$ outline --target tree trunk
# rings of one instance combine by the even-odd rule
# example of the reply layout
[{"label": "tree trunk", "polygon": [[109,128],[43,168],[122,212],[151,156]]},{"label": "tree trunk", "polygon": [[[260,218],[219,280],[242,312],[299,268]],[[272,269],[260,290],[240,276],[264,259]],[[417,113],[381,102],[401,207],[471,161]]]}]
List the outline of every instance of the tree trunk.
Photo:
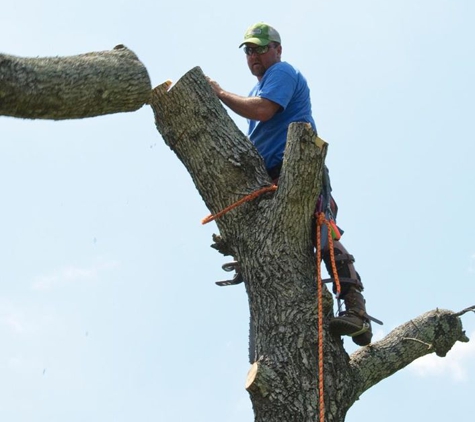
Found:
[{"label": "tree trunk", "polygon": [[121,44],[110,51],[96,52],[67,57],[41,58],[23,58],[0,54],[0,115],[34,119],[73,119],[97,116],[112,113],[134,111],[138,109],[148,101],[151,93],[151,83],[146,69],[133,52]]},{"label": "tree trunk", "polygon": [[[234,256],[240,263],[249,299],[251,319],[255,333],[255,361],[250,370],[246,387],[249,392],[255,414],[255,420],[260,422],[319,421],[317,331],[316,262],[311,236],[311,222],[317,196],[321,188],[321,179],[327,145],[318,138],[309,125],[295,122],[290,128],[278,189],[243,204],[216,220],[220,233],[218,248],[222,253]],[[271,184],[262,160],[253,145],[236,127],[209,86],[200,68],[194,68],[170,89],[168,84],[161,85],[153,91],[151,102],[158,129],[166,143],[184,164],[211,213],[217,213],[246,195]],[[332,315],[333,302],[331,294],[325,289],[323,304],[324,317],[324,380],[325,420],[329,422],[343,422],[347,411],[364,391],[421,356],[434,352],[442,356],[458,341],[466,341],[459,316],[450,311],[436,310],[423,315],[395,330],[382,340],[359,350],[350,357],[344,350],[342,340],[328,333],[328,322]]]}]

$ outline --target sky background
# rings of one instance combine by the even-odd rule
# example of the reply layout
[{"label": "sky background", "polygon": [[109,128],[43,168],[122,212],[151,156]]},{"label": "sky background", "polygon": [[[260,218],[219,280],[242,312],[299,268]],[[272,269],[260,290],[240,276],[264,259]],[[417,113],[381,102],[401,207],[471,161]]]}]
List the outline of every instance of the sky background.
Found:
[{"label": "sky background", "polygon": [[[248,305],[243,286],[220,288],[213,283],[227,277],[220,267],[227,260],[210,247],[216,224],[200,225],[208,212],[184,167],[156,131],[151,108],[144,107],[136,112],[72,121],[37,121],[0,117],[0,190],[1,194],[0,251],[0,421],[11,422],[114,422],[145,421],[241,422],[254,420],[244,383],[249,366],[247,355]],[[475,52],[475,3],[471,0],[300,0],[259,3],[247,0],[231,3],[216,0],[190,1],[29,1],[3,2],[0,17],[0,52],[23,57],[66,56],[111,49],[121,43],[133,50],[147,67],[154,87],[168,79],[175,81],[196,65],[228,90],[246,96],[255,82],[238,47],[248,25],[264,20],[276,27],[282,36],[283,58],[301,70],[309,82],[319,135],[330,144],[327,160],[346,244],[364,281],[368,312],[386,323],[375,327],[375,337],[379,339],[401,324],[436,307],[458,311],[475,304],[474,96]],[[465,419],[472,413],[475,372],[475,315],[471,312],[462,318],[470,343],[456,345],[446,358],[425,357],[367,391],[349,412],[346,421],[387,422],[425,420],[436,422]],[[230,112],[238,127],[245,131],[246,121]],[[345,347],[350,353],[357,348],[347,339]]]}]

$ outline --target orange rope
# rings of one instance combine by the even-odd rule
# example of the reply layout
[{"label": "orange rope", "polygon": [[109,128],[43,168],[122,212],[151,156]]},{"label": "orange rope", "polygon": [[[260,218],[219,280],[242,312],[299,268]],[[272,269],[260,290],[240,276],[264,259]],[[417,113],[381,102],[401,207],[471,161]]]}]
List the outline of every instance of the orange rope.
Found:
[{"label": "orange rope", "polygon": [[321,262],[322,258],[321,245],[321,227],[325,224],[327,227],[327,237],[333,276],[335,283],[338,298],[341,290],[338,274],[337,273],[333,245],[333,238],[331,232],[331,225],[325,218],[324,213],[320,212],[317,216],[316,240],[317,256],[317,289],[318,311],[318,380],[319,402],[319,422],[324,422],[325,418],[324,384],[324,351],[323,347],[324,343],[323,334],[323,285],[321,273]]},{"label": "orange rope", "polygon": [[227,207],[221,211],[215,214],[211,214],[202,220],[203,225],[208,223],[220,217],[228,212],[244,203],[252,200],[256,198],[260,195],[267,192],[274,191],[278,188],[275,184],[270,186],[267,186],[251,193],[251,194],[247,195],[239,200],[233,204]]},{"label": "orange rope", "polygon": [[317,289],[318,311],[318,380],[319,402],[319,422],[323,422],[325,415],[324,388],[323,341],[323,290],[321,272],[321,236],[320,232],[322,222],[321,219],[322,213],[318,213],[316,234],[317,232],[317,246],[316,244],[317,252]]}]

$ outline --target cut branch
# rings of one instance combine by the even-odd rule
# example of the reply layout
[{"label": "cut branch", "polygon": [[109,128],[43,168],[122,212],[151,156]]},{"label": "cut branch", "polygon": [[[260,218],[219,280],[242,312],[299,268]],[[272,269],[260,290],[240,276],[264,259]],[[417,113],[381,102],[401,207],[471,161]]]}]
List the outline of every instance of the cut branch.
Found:
[{"label": "cut branch", "polygon": [[471,306],[467,308],[466,308],[463,310],[455,314],[457,316],[461,316],[469,312],[474,312],[475,314],[475,306]]},{"label": "cut branch", "polygon": [[[211,213],[215,214],[245,196],[271,183],[262,160],[252,144],[233,122],[209,85],[200,67],[195,67],[184,75],[171,89],[168,83],[163,84],[152,90],[151,105],[154,112],[156,125],[165,142],[177,155],[189,172],[197,188]],[[255,203],[247,203],[229,213],[216,222],[221,229],[230,216],[241,215]],[[221,234],[225,236],[225,229]]]},{"label": "cut branch", "polygon": [[437,309],[428,312],[396,328],[383,339],[359,350],[352,354],[350,362],[357,380],[359,380],[358,396],[372,386],[410,364],[418,358],[434,352],[440,357],[444,357],[457,341],[467,342],[468,340],[462,328],[462,324],[458,314],[448,310],[441,310]]},{"label": "cut branch", "polygon": [[0,54],[0,115],[33,119],[51,119],[55,120],[84,118],[114,113],[135,111],[149,101],[151,90],[151,83],[146,69],[135,54],[123,45],[119,45],[110,51],[94,52],[75,56],[42,58],[24,58]]}]

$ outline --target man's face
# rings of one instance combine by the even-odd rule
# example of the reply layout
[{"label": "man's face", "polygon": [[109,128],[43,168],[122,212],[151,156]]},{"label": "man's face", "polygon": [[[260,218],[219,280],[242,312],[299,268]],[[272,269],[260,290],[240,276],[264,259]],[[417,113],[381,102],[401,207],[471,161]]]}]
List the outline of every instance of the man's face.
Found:
[{"label": "man's face", "polygon": [[262,54],[258,54],[255,49],[260,47],[251,43],[246,43],[244,48],[246,51],[246,47],[251,47],[247,50],[251,53],[246,55],[248,66],[252,74],[260,80],[263,76],[267,69],[268,69],[273,65],[281,61],[281,56],[282,48],[280,44],[270,43],[268,46],[268,51]]}]

